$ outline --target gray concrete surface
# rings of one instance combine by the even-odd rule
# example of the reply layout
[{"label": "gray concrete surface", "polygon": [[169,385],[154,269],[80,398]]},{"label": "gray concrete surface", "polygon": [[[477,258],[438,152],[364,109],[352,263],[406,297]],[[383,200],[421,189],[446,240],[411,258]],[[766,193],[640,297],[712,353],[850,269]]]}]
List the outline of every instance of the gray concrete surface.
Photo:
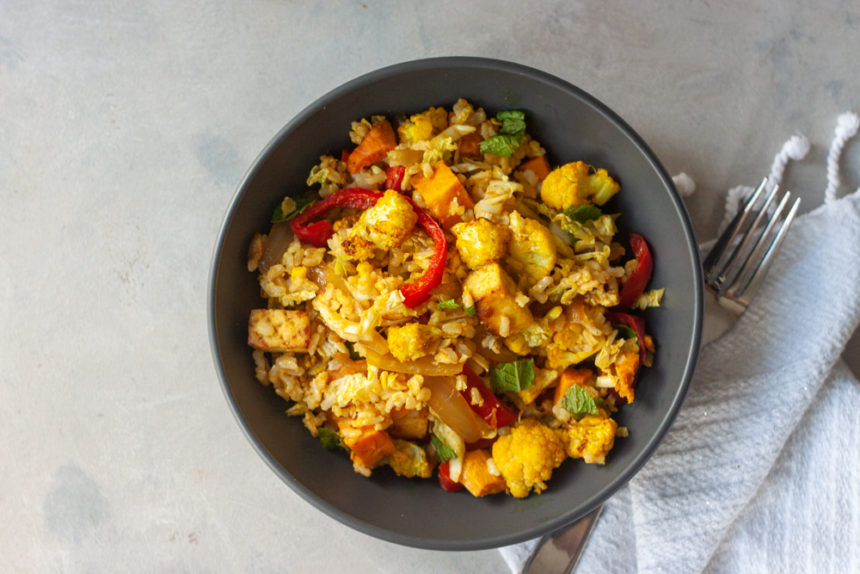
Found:
[{"label": "gray concrete surface", "polygon": [[[804,211],[820,204],[825,186],[825,159],[838,113],[859,107],[860,4],[851,1],[693,2],[440,1],[419,3],[387,1],[145,1],[41,2],[6,0],[0,3],[0,322],[0,417],[4,421],[0,449],[0,571],[98,571],[120,563],[130,571],[488,572],[504,568],[495,551],[448,554],[399,547],[361,535],[318,513],[278,481],[246,443],[222,398],[208,350],[205,303],[208,266],[218,226],[237,183],[258,152],[281,126],[317,96],[358,75],[391,63],[428,56],[473,55],[506,59],[537,67],[574,83],[604,101],[645,137],[671,173],[687,172],[699,185],[688,205],[699,237],[713,237],[727,188],[758,182],[785,139],[800,131],[814,146],[807,160],[788,169],[786,184],[805,198]],[[860,140],[847,146],[841,170],[845,191],[860,188]],[[860,373],[860,337],[855,335],[845,358]]]}]

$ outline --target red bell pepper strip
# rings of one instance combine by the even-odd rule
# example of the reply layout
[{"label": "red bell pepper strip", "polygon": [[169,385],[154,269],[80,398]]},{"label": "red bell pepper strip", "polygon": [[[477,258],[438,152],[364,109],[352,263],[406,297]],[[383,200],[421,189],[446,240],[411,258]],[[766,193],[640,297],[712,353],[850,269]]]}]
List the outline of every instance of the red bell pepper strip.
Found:
[{"label": "red bell pepper strip", "polygon": [[[324,247],[333,233],[332,224],[326,220],[315,221],[324,216],[330,209],[341,208],[369,209],[383,196],[382,192],[361,188],[344,188],[313,204],[290,221],[290,227],[299,239],[317,247]],[[434,242],[434,251],[427,269],[422,277],[400,288],[404,298],[404,305],[410,308],[416,307],[430,298],[433,289],[441,283],[443,277],[447,252],[447,242],[441,226],[423,209],[415,205],[410,198],[404,196],[414,209],[418,217],[418,224],[430,235]]]},{"label": "red bell pepper strip", "polygon": [[400,290],[404,297],[404,305],[409,308],[414,308],[428,300],[433,290],[442,282],[447,254],[447,241],[440,225],[423,209],[415,205],[410,198],[405,197],[413,206],[418,216],[418,224],[430,235],[434,242],[434,251],[428,267],[423,276],[416,280],[403,286]]},{"label": "red bell pepper strip", "polygon": [[[470,407],[489,424],[495,428],[501,428],[513,424],[517,418],[516,412],[499,401],[495,394],[490,390],[468,365],[464,365],[463,372],[466,376],[467,380],[467,389],[461,391],[461,395],[465,398]],[[481,405],[473,405],[471,401],[471,388],[476,388],[481,395],[483,401]]]},{"label": "red bell pepper strip", "polygon": [[453,481],[450,476],[449,462],[447,461],[440,464],[438,468],[438,476],[440,485],[442,489],[448,492],[457,492],[463,489],[464,487],[461,483]]},{"label": "red bell pepper strip", "polygon": [[653,269],[653,261],[650,250],[644,238],[640,235],[636,233],[630,233],[630,244],[637,261],[637,265],[624,284],[619,295],[620,300],[619,307],[625,309],[630,308],[644,291],[647,285],[650,280]]},{"label": "red bell pepper strip", "polygon": [[380,192],[361,188],[344,188],[313,204],[290,221],[290,227],[299,239],[316,247],[324,247],[333,233],[332,225],[328,220],[315,221],[325,215],[329,210],[336,208],[345,208],[366,209],[372,207],[384,194]]},{"label": "red bell pepper strip", "polygon": [[630,327],[636,334],[638,341],[640,356],[639,364],[642,365],[645,360],[647,352],[645,346],[645,322],[643,318],[626,313],[613,311],[608,311],[605,316],[611,323],[624,325]]},{"label": "red bell pepper strip", "polygon": [[385,188],[394,190],[400,192],[402,191],[401,187],[405,172],[405,166],[391,166],[386,171],[387,177],[385,183]]}]

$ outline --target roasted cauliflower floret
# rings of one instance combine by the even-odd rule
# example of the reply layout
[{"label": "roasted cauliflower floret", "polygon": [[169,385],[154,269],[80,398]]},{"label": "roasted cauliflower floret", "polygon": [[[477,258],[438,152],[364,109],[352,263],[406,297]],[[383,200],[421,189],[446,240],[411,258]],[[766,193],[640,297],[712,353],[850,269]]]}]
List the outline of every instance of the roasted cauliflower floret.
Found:
[{"label": "roasted cauliflower floret", "polygon": [[303,351],[308,349],[310,337],[310,319],[307,312],[278,309],[255,309],[250,311],[248,344],[255,349],[271,352]]},{"label": "roasted cauliflower floret", "polygon": [[470,273],[463,284],[463,291],[473,299],[479,320],[495,335],[506,337],[518,333],[533,323],[534,319],[531,312],[527,306],[528,300],[519,290],[509,275],[496,263],[490,263]]},{"label": "roasted cauliflower floret", "polygon": [[612,418],[596,415],[586,415],[581,420],[570,422],[564,435],[565,446],[567,455],[573,458],[581,458],[587,463],[604,464],[606,456],[614,446],[614,440],[618,424]]},{"label": "roasted cauliflower floret", "polygon": [[422,141],[430,139],[433,135],[440,132],[446,128],[448,124],[447,118],[448,114],[444,108],[436,107],[432,107],[426,111],[412,116],[398,127],[397,132],[399,137],[400,143],[410,145],[416,142]]},{"label": "roasted cauliflower floret", "polygon": [[456,243],[456,248],[464,262],[472,269],[476,269],[501,258],[505,255],[510,237],[510,232],[504,227],[483,218],[479,218],[466,222],[462,222],[453,226],[452,231],[457,238]]},{"label": "roasted cauliflower floret", "polygon": [[387,190],[374,206],[364,211],[341,245],[348,257],[357,260],[366,260],[373,256],[375,249],[388,250],[399,245],[410,233],[416,224],[418,216],[409,201],[396,191],[392,190]]},{"label": "roasted cauliflower floret", "polygon": [[512,237],[509,247],[510,258],[508,263],[515,271],[523,273],[529,286],[533,285],[551,273],[556,263],[557,250],[550,230],[536,220],[522,217],[518,212],[513,211],[510,216],[510,228],[512,232]]},{"label": "roasted cauliflower floret", "polygon": [[522,498],[528,496],[531,490],[539,494],[546,489],[546,483],[551,477],[553,470],[561,464],[566,457],[564,441],[558,433],[534,419],[525,419],[511,429],[511,433],[499,437],[492,447],[493,460],[504,478],[509,492],[515,497]]},{"label": "roasted cauliflower floret", "polygon": [[550,172],[544,180],[541,187],[541,199],[549,206],[558,210],[563,210],[569,207],[578,207],[588,203],[592,203],[601,206],[620,190],[619,184],[609,175],[605,169],[600,169],[593,172],[593,168],[584,162],[579,161],[566,164]]},{"label": "roasted cauliflower floret", "polygon": [[443,333],[439,328],[418,323],[409,323],[401,326],[391,326],[388,331],[388,345],[393,356],[401,361],[412,361],[434,353]]},{"label": "roasted cauliflower floret", "polygon": [[393,439],[395,450],[388,457],[386,462],[394,471],[397,475],[409,478],[417,477],[428,478],[432,475],[433,468],[428,461],[426,454],[423,448],[409,441],[398,439]]}]

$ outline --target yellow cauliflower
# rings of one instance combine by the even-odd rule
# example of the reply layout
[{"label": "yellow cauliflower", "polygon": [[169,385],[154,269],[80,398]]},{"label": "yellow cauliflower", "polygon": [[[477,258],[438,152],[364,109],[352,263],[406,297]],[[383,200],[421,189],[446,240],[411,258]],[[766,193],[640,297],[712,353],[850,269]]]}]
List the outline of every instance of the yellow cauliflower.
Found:
[{"label": "yellow cauliflower", "polygon": [[431,108],[426,111],[412,116],[401,124],[397,130],[400,142],[409,145],[420,141],[429,140],[435,133],[439,133],[447,127],[448,123],[447,118],[449,114],[442,108],[437,107]]},{"label": "yellow cauliflower", "polygon": [[476,269],[501,258],[505,255],[510,234],[506,228],[483,218],[478,218],[470,221],[457,223],[451,230],[457,236],[456,247],[463,261],[472,269]]},{"label": "yellow cauliflower", "polygon": [[409,478],[415,477],[428,478],[432,475],[433,468],[428,461],[425,451],[419,446],[409,441],[398,439],[393,439],[393,443],[396,449],[390,454],[386,460],[387,464],[392,468],[397,475]]},{"label": "yellow cauliflower", "polygon": [[557,251],[551,231],[537,220],[522,217],[518,212],[514,211],[510,215],[510,228],[512,232],[512,238],[509,246],[510,258],[508,262],[513,269],[524,274],[526,281],[529,286],[533,285],[551,273],[557,261]]},{"label": "yellow cauliflower", "polygon": [[492,450],[493,460],[506,482],[508,491],[515,497],[522,498],[528,496],[532,489],[538,494],[547,488],[546,483],[551,477],[552,471],[562,463],[566,456],[563,439],[556,432],[534,419],[525,419],[511,429],[511,433],[499,437],[493,445]]},{"label": "yellow cauliflower", "polygon": [[399,245],[410,233],[417,222],[417,215],[409,202],[399,192],[392,190],[387,190],[374,206],[364,211],[342,244],[345,253],[351,258],[357,260],[364,260],[372,257],[376,248],[388,250]]},{"label": "yellow cauliflower", "polygon": [[581,458],[587,463],[604,464],[606,456],[614,446],[614,439],[617,427],[617,423],[609,417],[588,414],[578,421],[571,421],[567,428],[565,439],[567,455],[573,458]]},{"label": "yellow cauliflower", "polygon": [[592,203],[601,206],[620,190],[620,185],[611,178],[605,169],[600,169],[591,173],[594,168],[583,162],[579,161],[566,164],[550,172],[544,180],[541,187],[541,199],[549,206],[558,210],[563,210],[569,207],[578,207],[588,203]]}]

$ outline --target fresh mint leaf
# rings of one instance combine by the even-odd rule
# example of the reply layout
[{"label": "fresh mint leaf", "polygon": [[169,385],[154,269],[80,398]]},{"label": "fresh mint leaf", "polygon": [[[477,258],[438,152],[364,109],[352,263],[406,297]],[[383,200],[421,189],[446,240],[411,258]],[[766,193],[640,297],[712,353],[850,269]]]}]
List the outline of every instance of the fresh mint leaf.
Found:
[{"label": "fresh mint leaf", "polygon": [[317,201],[302,197],[295,197],[294,200],[297,206],[293,210],[286,214],[285,215],[280,204],[276,207],[270,223],[287,222],[303,212]]},{"label": "fresh mint leaf", "polygon": [[565,394],[562,400],[562,406],[578,420],[587,414],[598,414],[597,402],[588,393],[583,387],[574,384]]},{"label": "fresh mint leaf", "polygon": [[326,427],[319,427],[317,430],[319,439],[323,447],[329,450],[333,450],[336,448],[344,446],[341,438],[338,433]]},{"label": "fresh mint leaf", "polygon": [[516,151],[520,144],[520,138],[518,135],[498,134],[480,142],[480,151],[483,153],[488,153],[500,156],[509,157]]},{"label": "fresh mint leaf", "polygon": [[618,337],[625,339],[637,339],[637,335],[634,329],[628,326],[624,325],[614,325],[618,333]]},{"label": "fresh mint leaf", "polygon": [[474,306],[466,307],[465,309],[465,313],[469,316],[473,317],[476,315],[477,311],[476,307],[473,305]]},{"label": "fresh mint leaf", "polygon": [[490,377],[494,392],[510,391],[513,392],[518,392],[531,386],[535,378],[533,358],[514,362],[500,363],[494,368],[490,370]]},{"label": "fresh mint leaf", "polygon": [[456,458],[456,454],[451,446],[435,435],[431,435],[431,442],[439,457],[441,462],[445,462],[454,458]]},{"label": "fresh mint leaf", "polygon": [[503,123],[500,132],[502,134],[519,136],[524,133],[526,128],[525,117],[524,112],[517,110],[509,110],[500,112],[496,115],[496,119]]},{"label": "fresh mint leaf", "polygon": [[601,209],[594,205],[590,204],[586,204],[578,207],[571,206],[564,210],[565,215],[574,221],[580,223],[584,223],[588,221],[597,219],[603,215]]},{"label": "fresh mint leaf", "polygon": [[347,341],[343,341],[348,350],[350,359],[354,361],[363,359],[362,355],[361,355],[355,350],[354,343]]},{"label": "fresh mint leaf", "polygon": [[461,309],[461,305],[457,303],[454,299],[448,299],[437,304],[437,309],[442,310],[457,310]]}]

